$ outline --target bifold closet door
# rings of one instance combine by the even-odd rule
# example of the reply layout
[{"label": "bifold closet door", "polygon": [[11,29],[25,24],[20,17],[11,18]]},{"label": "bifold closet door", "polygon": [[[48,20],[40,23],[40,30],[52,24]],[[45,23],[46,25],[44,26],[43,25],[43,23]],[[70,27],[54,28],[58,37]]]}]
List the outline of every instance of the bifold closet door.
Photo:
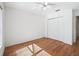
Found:
[{"label": "bifold closet door", "polygon": [[61,41],[63,41],[64,37],[64,22],[63,17],[58,16],[60,17],[56,18],[55,18],[48,20],[48,34],[47,34],[49,38],[55,39]]}]

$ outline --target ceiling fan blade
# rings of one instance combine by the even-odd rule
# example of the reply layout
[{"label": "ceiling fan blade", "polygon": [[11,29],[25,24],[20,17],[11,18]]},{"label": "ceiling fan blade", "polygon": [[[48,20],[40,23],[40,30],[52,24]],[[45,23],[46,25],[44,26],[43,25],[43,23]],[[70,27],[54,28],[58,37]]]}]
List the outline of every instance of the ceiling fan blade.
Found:
[{"label": "ceiling fan blade", "polygon": [[55,4],[48,2],[48,5],[57,5]]},{"label": "ceiling fan blade", "polygon": [[34,2],[37,4],[44,5],[44,2]]}]

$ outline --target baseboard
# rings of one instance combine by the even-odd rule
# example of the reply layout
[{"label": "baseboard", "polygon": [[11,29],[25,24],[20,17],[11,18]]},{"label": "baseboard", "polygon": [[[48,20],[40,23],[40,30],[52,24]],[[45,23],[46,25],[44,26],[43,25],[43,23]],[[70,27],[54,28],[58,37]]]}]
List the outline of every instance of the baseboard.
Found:
[{"label": "baseboard", "polygon": [[5,47],[8,47],[6,48],[13,46],[20,44],[21,44],[34,40],[46,38],[47,37],[38,37],[40,38],[36,38],[28,40],[24,42],[13,44]]}]

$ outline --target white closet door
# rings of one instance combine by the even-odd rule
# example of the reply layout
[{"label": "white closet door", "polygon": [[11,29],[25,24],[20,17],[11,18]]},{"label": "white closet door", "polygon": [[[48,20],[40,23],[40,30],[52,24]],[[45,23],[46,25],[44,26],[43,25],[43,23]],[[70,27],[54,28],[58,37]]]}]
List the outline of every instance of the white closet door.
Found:
[{"label": "white closet door", "polygon": [[[51,38],[57,39],[57,36],[56,38],[58,30],[57,29],[57,21],[54,19],[50,20],[48,20],[48,37]],[[57,31],[57,32],[56,33],[56,31]]]},{"label": "white closet door", "polygon": [[59,17],[61,18],[57,18],[49,20],[48,21],[48,37],[51,38],[56,39],[60,41],[63,41],[64,37],[64,31],[63,33],[64,29],[64,24],[63,17]]},{"label": "white closet door", "polygon": [[63,17],[61,18],[59,18],[58,21],[58,35],[59,33],[58,38],[60,41],[64,41],[64,21]]}]

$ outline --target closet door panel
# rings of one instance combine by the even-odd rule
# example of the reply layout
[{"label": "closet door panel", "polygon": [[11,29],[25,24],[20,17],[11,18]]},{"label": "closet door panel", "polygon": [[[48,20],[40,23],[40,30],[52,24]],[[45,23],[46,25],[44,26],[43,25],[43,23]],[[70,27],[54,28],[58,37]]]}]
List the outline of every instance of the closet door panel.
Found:
[{"label": "closet door panel", "polygon": [[59,18],[48,20],[48,37],[51,38],[61,41],[63,41],[64,35],[63,37],[64,33],[64,24],[63,26],[64,22],[62,17],[60,18]]},{"label": "closet door panel", "polygon": [[59,33],[58,38],[60,41],[64,41],[64,19],[63,18],[59,18],[58,21],[58,25],[57,23],[58,27],[58,35]]},{"label": "closet door panel", "polygon": [[[57,39],[56,35],[57,36],[57,32],[59,31],[57,30],[57,21],[56,20],[50,20],[48,21],[48,36],[49,38],[54,38],[54,39]],[[57,32],[56,31],[57,31]]]}]

